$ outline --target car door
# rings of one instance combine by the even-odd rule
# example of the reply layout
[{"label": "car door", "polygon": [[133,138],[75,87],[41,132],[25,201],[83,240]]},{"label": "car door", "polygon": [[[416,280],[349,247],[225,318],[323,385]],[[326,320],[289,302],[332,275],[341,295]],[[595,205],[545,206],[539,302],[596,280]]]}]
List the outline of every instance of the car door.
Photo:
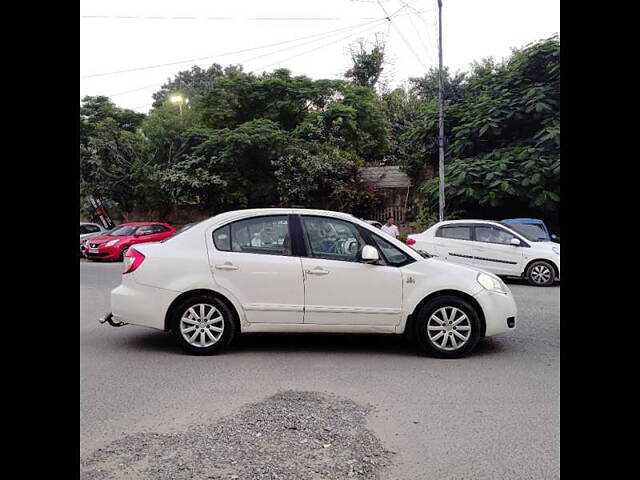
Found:
[{"label": "car door", "polygon": [[515,246],[510,243],[512,239],[517,238],[509,232],[499,227],[491,225],[474,225],[474,232],[473,252],[474,260],[474,265],[479,268],[489,271],[496,274],[509,275],[519,275],[522,269],[523,255],[523,241],[520,246]]},{"label": "car door", "polygon": [[330,217],[302,215],[301,219],[307,256],[302,258],[305,282],[305,303],[304,324],[342,325],[398,325],[402,310],[402,276],[399,268],[385,264],[376,265],[359,262],[359,254],[366,241],[359,229],[351,222]]},{"label": "car door", "polygon": [[438,228],[433,239],[439,258],[457,263],[468,265],[473,265],[473,259],[472,226],[469,224],[448,224]]},{"label": "car door", "polygon": [[208,240],[210,266],[215,282],[235,296],[242,306],[248,322],[257,323],[298,324],[303,322],[304,294],[304,283],[300,256],[293,256],[291,239],[289,215],[273,215],[248,218],[231,223],[216,229]]}]

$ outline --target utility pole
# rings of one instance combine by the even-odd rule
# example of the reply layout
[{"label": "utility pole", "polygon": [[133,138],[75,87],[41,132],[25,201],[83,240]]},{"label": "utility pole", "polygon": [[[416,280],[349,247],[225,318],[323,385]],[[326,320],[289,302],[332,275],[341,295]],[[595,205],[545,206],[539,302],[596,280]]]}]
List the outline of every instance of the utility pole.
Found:
[{"label": "utility pole", "polygon": [[438,49],[439,47],[439,134],[438,138],[439,150],[439,222],[444,220],[445,197],[444,190],[444,179],[445,175],[444,170],[444,106],[443,83],[443,67],[442,44],[442,0],[438,0],[438,16],[439,38]]}]

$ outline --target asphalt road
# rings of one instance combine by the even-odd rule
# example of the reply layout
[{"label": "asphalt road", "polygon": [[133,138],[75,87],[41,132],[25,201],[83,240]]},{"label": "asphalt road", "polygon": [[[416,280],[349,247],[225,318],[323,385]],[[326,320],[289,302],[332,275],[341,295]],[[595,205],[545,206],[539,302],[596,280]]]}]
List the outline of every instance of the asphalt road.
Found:
[{"label": "asphalt road", "polygon": [[395,453],[383,479],[559,479],[559,401],[560,287],[536,288],[521,282],[508,282],[519,307],[517,330],[483,340],[473,355],[456,361],[423,357],[401,339],[387,336],[265,335],[246,337],[219,356],[196,357],[183,354],[169,334],[137,326],[117,328],[97,324],[97,317],[109,311],[109,291],[119,283],[123,264],[90,263],[80,260],[81,291],[80,320],[81,371],[80,386],[81,454],[84,458],[113,441],[134,433],[180,433],[191,427],[232,416],[242,407],[287,390],[318,392],[373,407],[367,418],[367,425],[387,449]]}]

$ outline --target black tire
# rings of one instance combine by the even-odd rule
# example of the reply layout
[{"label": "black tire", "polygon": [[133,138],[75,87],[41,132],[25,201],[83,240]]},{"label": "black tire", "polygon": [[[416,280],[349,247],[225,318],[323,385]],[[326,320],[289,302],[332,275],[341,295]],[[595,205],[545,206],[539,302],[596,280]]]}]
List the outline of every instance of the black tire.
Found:
[{"label": "black tire", "polygon": [[[232,312],[225,303],[221,301],[212,295],[203,294],[192,297],[186,299],[173,309],[171,321],[171,330],[178,343],[186,352],[196,355],[213,355],[224,349],[234,337],[236,332],[236,326]],[[182,333],[180,327],[181,320],[184,314],[192,307],[200,304],[209,305],[215,307],[222,317],[223,331],[220,337],[213,345],[201,347],[189,343]],[[217,323],[218,328],[221,323]]]},{"label": "black tire", "polygon": [[552,264],[546,261],[538,260],[529,265],[526,271],[525,275],[529,283],[534,286],[545,287],[551,286],[555,280],[555,270]]},{"label": "black tire", "polygon": [[[424,305],[419,312],[414,323],[414,336],[422,351],[436,357],[443,358],[459,358],[468,355],[476,346],[480,339],[481,323],[476,309],[466,300],[460,297],[447,295],[435,298]],[[435,330],[434,336],[438,336],[442,330],[442,344],[437,338],[433,339],[429,337],[427,326],[439,327],[440,325],[433,321],[429,325],[430,319],[435,315],[437,319],[442,319],[442,308],[448,317],[455,311],[451,308],[458,309],[453,320],[440,330]],[[460,311],[468,318],[459,327],[458,335],[454,333],[453,322],[464,318]],[[465,342],[461,342],[457,335],[465,336],[461,329],[470,327],[468,336]],[[463,343],[457,347],[453,347],[453,343]],[[445,348],[441,347],[443,342]]]}]

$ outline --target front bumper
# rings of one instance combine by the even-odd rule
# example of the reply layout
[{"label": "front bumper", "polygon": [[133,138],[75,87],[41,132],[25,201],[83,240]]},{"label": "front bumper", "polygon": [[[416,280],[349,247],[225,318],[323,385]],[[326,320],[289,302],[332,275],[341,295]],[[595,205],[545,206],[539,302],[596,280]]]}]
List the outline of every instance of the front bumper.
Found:
[{"label": "front bumper", "polygon": [[92,253],[89,248],[84,248],[83,252],[86,258],[94,260],[119,260],[121,255],[120,247],[116,246],[107,247],[101,246],[94,250],[98,251]]},{"label": "front bumper", "polygon": [[484,314],[486,326],[485,336],[489,336],[505,332],[516,327],[517,311],[517,307],[513,296],[510,292],[506,294],[499,293],[484,289],[474,296],[480,305]]}]

